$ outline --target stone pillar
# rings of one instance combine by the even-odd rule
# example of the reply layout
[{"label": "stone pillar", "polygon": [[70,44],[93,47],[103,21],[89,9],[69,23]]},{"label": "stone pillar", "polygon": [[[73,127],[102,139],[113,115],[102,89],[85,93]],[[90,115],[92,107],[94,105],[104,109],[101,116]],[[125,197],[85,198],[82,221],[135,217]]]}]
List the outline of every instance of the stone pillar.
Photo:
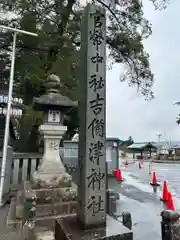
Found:
[{"label": "stone pillar", "polygon": [[173,240],[180,240],[180,220],[178,219],[172,226],[172,232]]},{"label": "stone pillar", "polygon": [[180,233],[178,223],[179,218],[179,214],[170,210],[164,210],[161,214],[162,219],[161,224],[161,232],[162,240],[179,240],[180,238]]},{"label": "stone pillar", "polygon": [[[69,216],[60,218],[56,220],[55,229],[55,240],[83,239],[100,240],[110,239],[121,240],[121,239],[132,240],[133,236],[132,232],[120,223],[108,215],[106,215],[106,188],[107,184],[106,179],[106,80],[106,56],[105,52],[106,48],[105,43],[106,39],[105,22],[105,9],[99,5],[91,4],[89,3],[85,8],[82,24],[81,45],[81,62],[81,74],[79,84],[80,88],[79,117],[80,122],[79,133],[79,173],[78,196],[77,216]],[[115,212],[115,197],[113,200],[113,205],[114,209],[107,208],[108,212]]]},{"label": "stone pillar", "polygon": [[114,191],[113,189],[108,189],[107,192],[107,201],[106,199],[107,206],[106,210],[109,215],[113,217],[117,217],[118,216],[117,211],[117,200],[119,200],[119,194]]},{"label": "stone pillar", "polygon": [[80,176],[78,187],[78,219],[82,224],[86,228],[93,226],[102,225],[106,223],[106,145],[106,76],[106,45],[105,47],[106,35],[105,10],[103,7],[93,4],[88,4],[85,9],[82,25],[82,41],[81,45],[82,55],[82,70],[80,82],[80,98],[79,113],[80,117],[79,140],[79,178]]}]

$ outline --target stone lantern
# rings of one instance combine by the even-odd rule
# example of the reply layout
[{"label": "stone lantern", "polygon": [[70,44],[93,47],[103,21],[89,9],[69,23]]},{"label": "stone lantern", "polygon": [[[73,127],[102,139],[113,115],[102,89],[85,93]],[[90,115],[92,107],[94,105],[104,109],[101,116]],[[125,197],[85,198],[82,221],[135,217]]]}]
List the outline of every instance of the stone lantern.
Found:
[{"label": "stone lantern", "polygon": [[[60,81],[59,77],[58,77],[53,74],[48,77],[46,86],[47,90],[46,94],[34,99],[34,109],[40,110],[44,112],[44,123],[39,127],[39,131],[44,139],[44,153],[40,164],[37,171],[32,174],[31,181],[25,181],[24,184],[23,190],[18,192],[16,198],[16,205],[11,208],[15,209],[15,219],[18,221],[30,221],[29,219],[33,217],[41,217],[45,220],[49,218],[53,219],[62,214],[70,214],[77,211],[77,185],[72,182],[72,177],[66,171],[61,159],[59,149],[60,141],[67,129],[67,127],[63,125],[63,117],[70,108],[77,107],[77,104],[66,97],[61,95],[59,91]],[[33,212],[32,214],[30,208]]]},{"label": "stone lantern", "polygon": [[39,127],[39,131],[44,139],[44,153],[40,164],[37,171],[32,174],[31,181],[25,181],[24,184],[23,190],[18,191],[14,202],[11,203],[11,208],[14,214],[11,220],[13,225],[14,218],[18,223],[27,222],[34,226],[36,222],[36,217],[41,217],[46,222],[49,218],[56,219],[59,215],[75,213],[77,210],[77,185],[72,182],[72,177],[67,173],[60,157],[59,148],[60,141],[67,129],[67,127],[63,125],[63,117],[70,108],[77,107],[77,104],[66,97],[61,95],[59,91],[60,81],[59,77],[58,77],[53,74],[48,77],[46,87],[47,89],[46,94],[34,99],[34,109],[40,110],[44,112],[44,123]]},{"label": "stone lantern", "polygon": [[72,177],[66,172],[59,153],[59,147],[60,141],[67,130],[67,127],[63,125],[64,114],[73,107],[77,107],[77,103],[64,96],[60,94],[59,90],[60,84],[60,80],[58,76],[53,74],[48,77],[46,85],[46,94],[34,99],[34,109],[44,111],[44,123],[39,127],[39,131],[42,136],[43,134],[44,140],[44,152],[43,156],[42,161],[37,171],[33,174],[32,179],[35,184],[42,188],[47,187],[63,187],[70,186],[72,181]]}]

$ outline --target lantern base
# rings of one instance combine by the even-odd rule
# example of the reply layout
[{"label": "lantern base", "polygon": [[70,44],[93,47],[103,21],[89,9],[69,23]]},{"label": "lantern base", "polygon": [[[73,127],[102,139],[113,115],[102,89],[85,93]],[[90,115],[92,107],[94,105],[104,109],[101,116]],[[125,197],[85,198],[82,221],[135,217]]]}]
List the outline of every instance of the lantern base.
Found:
[{"label": "lantern base", "polygon": [[35,188],[57,188],[70,187],[72,184],[72,179],[71,175],[70,175],[66,172],[61,171],[57,171],[57,169],[54,171],[48,171],[48,168],[46,172],[36,171],[32,176],[32,183]]}]

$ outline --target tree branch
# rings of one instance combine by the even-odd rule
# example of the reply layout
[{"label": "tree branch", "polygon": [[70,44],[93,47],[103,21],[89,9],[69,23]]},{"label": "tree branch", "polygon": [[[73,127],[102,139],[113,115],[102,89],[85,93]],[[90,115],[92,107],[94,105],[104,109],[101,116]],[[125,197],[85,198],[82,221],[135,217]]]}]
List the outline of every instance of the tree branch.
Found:
[{"label": "tree branch", "polygon": [[[64,13],[61,15],[63,15],[61,23],[59,25],[59,29],[58,34],[61,36],[63,36],[64,33],[67,26],[67,25],[69,18],[69,17],[72,12],[73,5],[74,5],[76,0],[68,0],[68,2],[65,8],[64,9]],[[59,52],[62,48],[64,44],[63,41],[60,44],[60,46],[54,46],[49,49],[48,58],[50,63],[51,61],[51,59],[53,55],[53,59],[57,58]],[[52,63],[51,63],[47,66],[46,67],[46,72],[47,72],[51,69],[52,65]]]}]

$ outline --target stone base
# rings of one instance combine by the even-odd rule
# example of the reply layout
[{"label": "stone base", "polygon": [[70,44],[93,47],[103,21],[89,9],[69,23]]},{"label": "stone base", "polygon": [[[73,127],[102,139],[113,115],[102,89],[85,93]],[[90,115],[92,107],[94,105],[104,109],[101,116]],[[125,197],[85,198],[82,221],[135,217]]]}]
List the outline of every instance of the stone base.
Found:
[{"label": "stone base", "polygon": [[[73,183],[71,187],[58,188],[54,188],[34,189],[33,190],[36,196],[36,217],[43,217],[56,215],[67,214],[75,213],[77,208],[77,186]],[[19,191],[18,192],[16,198],[15,197],[11,203],[11,205],[15,206],[15,210],[14,211],[15,215],[15,219],[23,219],[24,215],[24,193],[32,190],[30,182],[25,182],[24,185],[24,189]]]},{"label": "stone base", "polygon": [[[36,224],[45,226],[49,224],[53,226],[54,224],[55,219],[57,219],[61,217],[65,214],[68,216],[75,215],[77,206],[77,202],[73,202],[56,203],[52,208],[52,205],[50,204],[39,205],[36,210]],[[10,232],[18,229],[22,229],[24,223],[23,214],[23,204],[22,206],[17,208],[15,198],[12,198],[7,218],[6,225]]]},{"label": "stone base", "polygon": [[106,227],[99,227],[87,230],[83,230],[80,226],[77,221],[77,216],[63,217],[57,220],[56,219],[55,230],[55,240],[70,240],[68,239],[75,240],[86,240],[84,239],[91,240],[111,240],[109,239],[118,240],[133,240],[133,233],[119,222],[114,219],[108,215],[107,216]]},{"label": "stone base", "polygon": [[[53,166],[55,169],[52,169],[51,172],[48,172],[48,170],[47,166],[43,172],[40,172],[39,170],[33,173],[32,178],[32,182],[36,189],[37,188],[48,188],[48,187],[52,188],[69,187],[71,186],[72,180],[72,176],[65,172],[65,169],[64,169],[61,171],[56,171],[56,167],[57,166]],[[51,164],[53,165],[52,162]],[[58,165],[57,168],[59,167]]]},{"label": "stone base", "polygon": [[36,217],[43,217],[56,215],[67,214],[75,213],[77,208],[77,186],[74,184],[71,185],[73,186],[61,188],[52,188],[32,189],[35,191],[37,199],[36,202]]},{"label": "stone base", "polygon": [[73,185],[69,187],[53,188],[49,188],[33,189],[35,191],[37,200],[36,201],[37,204],[40,204],[53,203],[61,201],[61,202],[72,201],[76,201],[77,199],[77,187],[75,184],[71,184]]},{"label": "stone base", "polygon": [[66,202],[57,202],[53,204],[54,203],[44,204],[37,204],[36,207],[36,217],[43,217],[57,215],[67,214],[76,213],[77,207],[77,202],[75,201],[68,201]]},{"label": "stone base", "polygon": [[16,197],[13,197],[11,200],[9,211],[7,219],[7,225],[11,228],[21,228],[28,214],[27,210],[25,207],[26,198],[29,193],[31,197],[33,194],[36,198],[34,201],[36,202],[35,209],[36,207],[35,215],[35,219],[40,218],[48,219],[49,218],[53,218],[55,219],[60,216],[64,215],[69,215],[73,214],[77,212],[77,186],[73,182],[71,187],[53,188],[33,189],[31,183],[27,180],[24,184],[23,189],[17,192]]},{"label": "stone base", "polygon": [[36,234],[36,240],[55,240],[54,235],[55,234],[51,231],[44,231],[46,232],[41,232]]}]

